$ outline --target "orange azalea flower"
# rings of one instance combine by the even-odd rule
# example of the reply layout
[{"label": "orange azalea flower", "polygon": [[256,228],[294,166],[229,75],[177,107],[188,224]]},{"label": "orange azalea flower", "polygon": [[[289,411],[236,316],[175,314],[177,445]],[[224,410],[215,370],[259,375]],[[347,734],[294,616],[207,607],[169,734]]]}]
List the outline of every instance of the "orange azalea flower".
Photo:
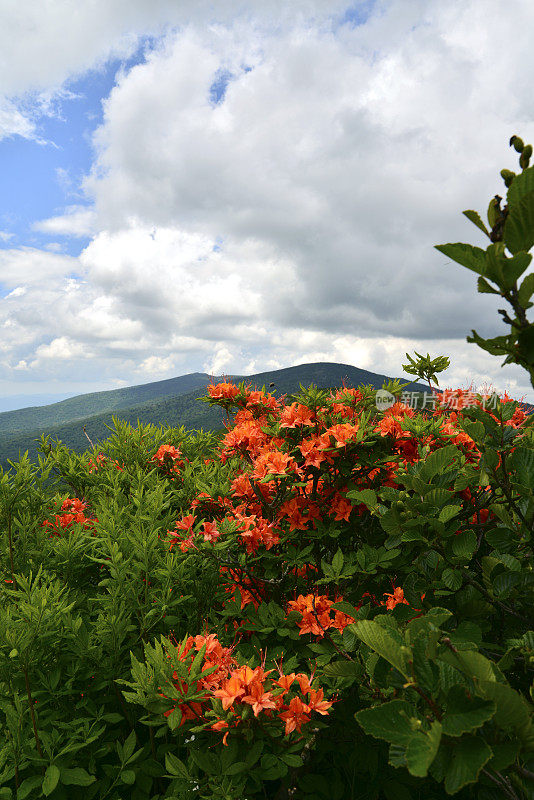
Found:
[{"label": "orange azalea flower", "polygon": [[[219,720],[213,724],[209,727],[213,730],[218,731],[229,728],[228,722],[224,720]],[[229,730],[226,730],[222,740],[223,745],[227,747],[227,739],[229,734]]]},{"label": "orange azalea flower", "polygon": [[292,403],[291,405],[284,408],[280,417],[280,428],[295,428],[304,425],[309,426],[314,424],[314,415],[312,411],[304,405],[296,403]]},{"label": "orange azalea flower", "polygon": [[242,698],[242,702],[249,704],[252,708],[255,716],[257,717],[260,712],[265,709],[275,709],[276,705],[271,691],[265,692],[264,689],[263,684],[259,682],[254,682],[249,689],[250,693]]},{"label": "orange azalea flower", "polygon": [[206,388],[210,396],[215,399],[229,399],[233,400],[240,392],[239,387],[231,383],[222,382],[215,385],[211,384]]},{"label": "orange azalea flower", "polygon": [[331,499],[328,512],[329,516],[335,515],[333,520],[338,521],[344,520],[348,521],[353,508],[353,506],[351,502],[338,493]]},{"label": "orange azalea flower", "polygon": [[279,714],[279,718],[283,721],[285,721],[285,735],[288,735],[294,731],[300,732],[302,724],[309,722],[310,718],[307,713],[310,710],[308,705],[304,704],[297,696],[291,700],[288,710]]},{"label": "orange azalea flower", "polygon": [[[336,447],[341,447],[346,446],[347,442],[354,438],[359,428],[359,422],[353,423],[343,423],[327,428],[323,437],[333,437],[336,442]],[[329,442],[327,446],[330,446]]]},{"label": "orange azalea flower", "polygon": [[238,677],[232,677],[223,682],[222,688],[212,692],[213,696],[220,698],[222,702],[223,708],[226,711],[234,702],[238,698],[243,696],[245,692]]},{"label": "orange azalea flower", "polygon": [[308,693],[312,691],[310,682],[312,678],[308,678],[304,673],[299,673],[295,676],[300,688],[300,691],[304,694]]},{"label": "orange azalea flower", "polygon": [[388,610],[392,610],[394,608],[399,604],[405,604],[409,605],[408,601],[405,599],[403,589],[400,587],[394,587],[394,591],[393,594],[384,593],[384,596],[388,598],[387,600],[382,602],[383,606],[384,604]]},{"label": "orange azalea flower", "polygon": [[328,709],[333,705],[333,701],[327,701],[323,699],[323,688],[316,691],[309,689],[308,705],[311,711],[315,711],[323,715],[328,715]]},{"label": "orange azalea flower", "polygon": [[281,674],[278,680],[272,682],[283,689],[283,694],[286,694],[290,689],[292,685],[296,678],[296,673],[291,673],[287,675]]}]

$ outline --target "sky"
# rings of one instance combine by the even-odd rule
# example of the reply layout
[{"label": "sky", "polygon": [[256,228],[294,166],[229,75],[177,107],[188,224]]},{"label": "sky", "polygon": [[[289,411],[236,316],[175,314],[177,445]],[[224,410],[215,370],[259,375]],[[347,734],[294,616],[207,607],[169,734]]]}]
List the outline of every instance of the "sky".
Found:
[{"label": "sky", "polygon": [[188,373],[249,374],[317,361],[339,362],[398,377],[408,351],[450,356],[451,364],[439,385],[453,387],[491,387],[534,402],[527,374],[465,341],[473,327],[483,336],[506,333],[495,297],[477,294],[475,276],[436,251],[433,245],[463,240],[485,248],[482,234],[460,214],[466,208],[484,212],[491,196],[504,192],[500,168],[517,169],[517,155],[507,144],[513,133],[532,141],[534,114],[532,90],[534,4],[523,0],[378,0],[350,3],[345,0],[182,0],[0,0],[0,411],[84,393],[146,383]]}]

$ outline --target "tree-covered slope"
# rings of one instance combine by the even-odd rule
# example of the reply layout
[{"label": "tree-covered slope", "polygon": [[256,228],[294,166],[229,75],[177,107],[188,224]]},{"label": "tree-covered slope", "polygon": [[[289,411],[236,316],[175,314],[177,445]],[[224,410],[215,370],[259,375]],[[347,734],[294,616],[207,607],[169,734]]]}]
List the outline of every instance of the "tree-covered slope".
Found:
[{"label": "tree-covered slope", "polygon": [[[220,430],[224,424],[224,416],[220,409],[211,407],[200,400],[205,396],[209,375],[195,374],[142,386],[87,395],[40,409],[30,409],[2,414],[0,418],[35,411],[45,412],[49,408],[49,422],[40,422],[28,430],[0,429],[0,464],[5,466],[8,459],[15,460],[27,450],[32,458],[37,454],[37,440],[44,433],[78,451],[84,451],[89,445],[87,436],[95,443],[109,436],[114,416],[137,426],[138,422],[177,427],[183,425],[189,430]],[[226,379],[237,382],[241,380],[258,387],[274,385],[270,390],[279,395],[298,391],[300,384],[307,386],[313,383],[319,387],[331,387],[371,385],[378,389],[390,378],[348,365],[324,362],[303,365],[246,376],[232,376]],[[85,406],[89,408],[105,403],[109,406],[102,412],[77,416]],[[193,383],[202,379],[202,384],[191,391],[178,393],[189,381]],[[126,404],[128,396],[135,398],[143,396],[150,398],[144,402]],[[66,420],[57,419],[62,410],[59,406],[66,407]],[[175,394],[162,394],[175,386]],[[412,384],[410,388],[425,389],[418,384]],[[150,397],[150,387],[154,387],[154,394]],[[47,419],[44,415],[33,419]]]}]

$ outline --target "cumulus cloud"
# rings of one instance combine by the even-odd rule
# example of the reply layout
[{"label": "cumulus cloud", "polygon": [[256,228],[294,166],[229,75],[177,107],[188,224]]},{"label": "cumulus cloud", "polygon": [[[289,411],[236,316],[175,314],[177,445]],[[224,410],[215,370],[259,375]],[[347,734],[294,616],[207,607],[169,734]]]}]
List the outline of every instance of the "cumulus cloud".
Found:
[{"label": "cumulus cloud", "polygon": [[[104,118],[94,137],[95,159],[83,186],[95,209],[75,206],[34,226],[39,232],[93,237],[78,259],[26,248],[0,251],[0,274],[7,289],[28,286],[25,296],[5,298],[3,365],[25,362],[43,375],[75,353],[92,354],[87,363],[88,380],[132,380],[136,374],[159,377],[191,371],[243,373],[320,360],[347,363],[398,376],[406,350],[451,354],[452,366],[445,380],[460,385],[490,381],[524,394],[529,385],[519,369],[500,370],[499,362],[464,341],[472,326],[485,336],[503,332],[493,297],[476,294],[474,278],[433,249],[433,244],[466,239],[482,245],[481,236],[460,214],[463,208],[482,207],[502,187],[497,170],[516,165],[506,148],[511,133],[527,135],[534,111],[527,76],[533,60],[529,36],[534,20],[534,7],[520,0],[512,0],[505,19],[498,0],[458,2],[379,0],[363,24],[341,24],[347,3],[301,2],[219,3],[215,12],[208,3],[134,2],[101,2],[82,8],[76,22],[43,22],[45,42],[70,25],[68,51],[55,55],[40,77],[31,65],[20,65],[18,79],[24,87],[62,81],[115,52],[131,52],[140,31],[163,33],[142,63],[121,72],[104,106]],[[77,25],[88,28],[83,43]],[[514,48],[502,48],[502,40],[514,41]]]},{"label": "cumulus cloud", "polygon": [[124,59],[130,57],[146,39],[161,36],[166,30],[192,24],[202,27],[220,24],[229,25],[236,20],[251,20],[270,28],[301,17],[320,20],[341,14],[347,3],[340,0],[295,0],[289,5],[282,0],[224,0],[215,4],[209,0],[155,0],[149,3],[145,0],[95,0],[90,3],[81,3],[76,0],[27,0],[22,4],[3,4],[1,11],[0,40],[0,97],[6,98],[0,105],[0,138],[15,135],[36,138],[35,118],[47,111],[68,80],[92,69],[98,68],[111,59]]}]

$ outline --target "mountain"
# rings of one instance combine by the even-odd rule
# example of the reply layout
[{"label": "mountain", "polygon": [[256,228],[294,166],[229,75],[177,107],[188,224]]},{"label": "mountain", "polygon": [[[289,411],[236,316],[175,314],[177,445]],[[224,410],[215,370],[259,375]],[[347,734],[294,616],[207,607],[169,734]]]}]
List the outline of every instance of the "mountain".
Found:
[{"label": "mountain", "polygon": [[[5,467],[8,459],[15,460],[28,449],[30,457],[35,457],[37,450],[36,440],[44,433],[79,452],[89,448],[89,443],[83,429],[94,443],[109,436],[113,415],[136,426],[137,422],[176,427],[183,425],[188,429],[219,430],[223,428],[225,414],[217,407],[211,407],[201,401],[212,378],[203,372],[188,375],[143,385],[79,396],[43,407],[21,409],[0,414],[0,464]],[[300,384],[307,386],[313,383],[320,388],[369,385],[379,388],[391,378],[348,365],[322,362],[302,365],[246,376],[213,377],[214,382],[221,380],[244,381],[254,387],[264,386],[278,396],[298,391]],[[420,384],[410,384],[410,390],[425,391],[425,387]]]},{"label": "mountain", "polygon": [[80,395],[44,406],[30,407],[0,413],[0,434],[15,433],[48,428],[101,413],[115,411],[168,396],[180,395],[208,385],[211,377],[204,373],[193,373],[179,377],[136,386]]}]

